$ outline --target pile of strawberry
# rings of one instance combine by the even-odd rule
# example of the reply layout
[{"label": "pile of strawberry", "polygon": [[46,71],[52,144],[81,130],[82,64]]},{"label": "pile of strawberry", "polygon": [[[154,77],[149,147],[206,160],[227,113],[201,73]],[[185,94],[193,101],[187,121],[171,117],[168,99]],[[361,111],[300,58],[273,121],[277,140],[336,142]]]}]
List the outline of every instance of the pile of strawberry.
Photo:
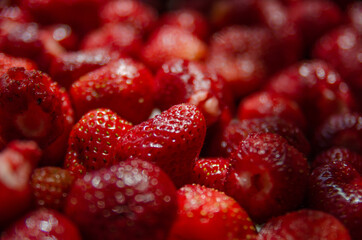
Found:
[{"label": "pile of strawberry", "polygon": [[346,0],[43,0],[1,0],[0,8],[0,239],[137,240],[360,240],[362,234],[362,2]]}]

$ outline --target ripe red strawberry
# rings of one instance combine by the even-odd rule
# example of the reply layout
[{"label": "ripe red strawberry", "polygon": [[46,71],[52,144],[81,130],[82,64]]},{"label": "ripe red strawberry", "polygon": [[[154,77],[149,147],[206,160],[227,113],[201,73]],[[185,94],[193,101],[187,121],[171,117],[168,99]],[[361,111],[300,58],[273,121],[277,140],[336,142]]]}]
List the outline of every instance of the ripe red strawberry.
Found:
[{"label": "ripe red strawberry", "polygon": [[338,146],[345,147],[358,152],[362,154],[362,115],[359,113],[347,113],[343,114],[334,115],[327,119],[315,132],[314,142],[317,149],[326,149],[334,146]]},{"label": "ripe red strawberry", "polygon": [[299,62],[294,65],[283,70],[279,73],[271,78],[267,87],[267,90],[295,101],[299,104],[304,113],[310,128],[317,126],[332,114],[347,112],[355,108],[355,102],[352,96],[351,92],[346,83],[342,80],[340,76],[330,65],[323,61],[319,60],[312,60],[308,61],[303,61]]},{"label": "ripe red strawberry", "polygon": [[345,227],[340,221],[331,215],[324,212],[307,209],[292,212],[280,217],[272,219],[262,228],[257,239],[260,240],[277,240],[281,239],[296,240],[315,239],[322,240],[351,240],[348,230]]},{"label": "ripe red strawberry", "polygon": [[159,20],[159,25],[168,25],[177,26],[182,28],[192,33],[196,36],[200,38],[206,40],[209,35],[209,26],[206,18],[202,13],[195,10],[189,9],[180,9],[173,11],[164,13]]},{"label": "ripe red strawberry", "polygon": [[33,173],[30,180],[30,184],[32,189],[32,192],[35,198],[35,202],[38,207],[43,207],[50,208],[58,210],[62,210],[65,204],[65,200],[70,190],[71,185],[73,184],[74,178],[70,171],[57,167],[52,167],[48,167],[36,168]]},{"label": "ripe red strawberry", "polygon": [[260,88],[265,81],[272,65],[280,61],[276,60],[280,55],[275,54],[277,49],[275,39],[271,32],[268,29],[256,27],[254,28],[242,26],[232,26],[215,33],[210,41],[210,52],[207,61],[209,67],[224,77],[233,92],[235,97],[239,98],[247,94]]},{"label": "ripe red strawberry", "polygon": [[335,27],[342,22],[342,13],[340,9],[333,2],[329,1],[300,1],[300,2],[293,4],[289,7],[289,13],[290,19],[297,27],[297,28],[301,33],[305,47],[310,47],[317,39],[330,30]]},{"label": "ripe red strawberry", "polygon": [[350,163],[358,169],[362,169],[362,155],[361,155],[356,152],[354,152],[347,148],[339,147],[334,147],[318,154],[315,158],[312,163],[312,167],[313,169],[322,165],[331,164],[335,162],[341,162],[346,161]]},{"label": "ripe red strawberry", "polygon": [[128,24],[134,27],[143,34],[147,33],[151,31],[155,25],[157,20],[157,13],[155,9],[141,1],[126,0],[122,1],[109,1],[103,8],[100,12],[100,19],[104,24],[109,23],[119,23]]},{"label": "ripe red strawberry", "polygon": [[84,235],[85,239],[102,239],[106,240],[127,239],[131,240],[146,239],[153,239],[157,240],[166,239],[167,234],[176,215],[177,208],[176,199],[176,189],[169,177],[158,167],[148,162],[140,160],[130,160],[96,171],[87,174],[83,177],[76,180],[69,194],[65,212],[80,228]]},{"label": "ripe red strawberry", "polygon": [[61,214],[53,210],[43,208],[43,209],[34,210],[22,218],[18,220],[10,227],[3,232],[0,236],[2,240],[25,239],[33,240],[40,239],[63,239],[80,240],[82,239],[78,230],[74,223],[71,222],[68,218]]},{"label": "ripe red strawberry", "polygon": [[68,148],[64,164],[67,169],[77,175],[82,175],[91,170],[94,170],[113,165],[117,162],[114,157],[115,151],[115,147],[120,139],[128,130],[132,128],[132,124],[126,121],[109,109],[97,109],[89,112],[82,117],[73,127],[69,137]]},{"label": "ripe red strawberry", "polygon": [[251,239],[255,239],[256,233],[254,226],[248,215],[235,200],[223,193],[213,189],[198,185],[186,185],[177,191],[178,209],[177,217],[174,223],[169,236],[168,240],[194,239],[201,240],[214,240]]},{"label": "ripe red strawberry", "polygon": [[70,91],[71,96],[78,117],[95,108],[109,108],[127,120],[135,124],[146,120],[149,116],[153,108],[154,90],[153,92],[154,82],[152,74],[144,65],[129,58],[122,58],[105,66],[88,73],[72,84]]},{"label": "ripe red strawberry", "polygon": [[2,138],[7,142],[16,139],[28,139],[36,141],[42,149],[56,140],[63,133],[66,123],[66,114],[63,110],[62,103],[65,93],[61,91],[58,85],[50,79],[48,75],[39,71],[33,70],[29,71],[22,68],[10,68],[7,72],[0,77],[0,113],[1,117],[0,122],[1,129],[0,130]]},{"label": "ripe red strawberry", "polygon": [[203,144],[206,132],[206,125],[204,117],[200,111],[196,106],[189,104],[176,105],[156,116],[134,127],[122,136],[117,147],[117,160],[136,159],[140,159],[149,161],[155,163],[163,169],[171,178],[178,188],[185,184],[190,182],[193,167]]},{"label": "ripe red strawberry", "polygon": [[145,45],[142,51],[142,58],[144,62],[154,70],[156,70],[161,67],[163,63],[174,58],[179,58],[189,60],[201,60],[205,58],[207,51],[207,47],[205,43],[188,31],[179,27],[174,26],[164,25],[159,28],[152,33]]},{"label": "ripe red strawberry", "polygon": [[259,134],[251,134],[242,141],[231,157],[231,168],[225,186],[227,194],[235,198],[239,203],[249,214],[254,221],[263,222],[274,216],[280,215],[297,208],[303,202],[307,188],[308,173],[309,171],[307,161],[299,151],[293,147],[282,137],[276,134],[270,133],[261,133]]},{"label": "ripe red strawberry", "polygon": [[194,167],[193,171],[193,175],[194,183],[219,190],[220,191],[224,191],[224,186],[226,179],[228,173],[230,168],[230,160],[227,158],[203,158],[197,160]]},{"label": "ripe red strawberry", "polygon": [[233,102],[224,80],[211,70],[208,70],[204,64],[197,62],[179,59],[174,59],[164,63],[157,73],[155,80],[155,92],[157,92],[157,104],[160,109],[163,110],[167,109],[174,105],[182,103],[188,103],[196,105],[202,112],[205,117],[208,127],[218,120],[225,109],[229,109],[233,108]]},{"label": "ripe red strawberry", "polygon": [[220,155],[226,157],[230,156],[238,147],[241,141],[245,139],[249,134],[254,133],[275,133],[283,137],[287,140],[289,144],[293,146],[306,156],[310,153],[310,145],[308,141],[301,130],[293,124],[278,117],[265,117],[267,118],[262,118],[239,120],[234,120],[229,123],[225,128],[219,138],[213,146],[218,150]]},{"label": "ripe red strawberry", "polygon": [[337,28],[326,34],[315,44],[313,51],[313,56],[317,58],[322,59],[330,64],[336,69],[350,86],[355,95],[361,99],[360,94],[359,94],[362,90],[362,62],[360,58],[362,50],[362,28],[360,33],[359,31],[348,25]]},{"label": "ripe red strawberry", "polygon": [[306,129],[306,121],[304,116],[297,103],[287,98],[268,92],[261,91],[248,96],[241,101],[238,107],[238,112],[237,117],[241,120],[245,119],[260,118],[271,117],[275,116],[290,122],[302,129]]},{"label": "ripe red strawberry", "polygon": [[132,26],[124,24],[116,23],[111,23],[104,25],[100,28],[93,31],[87,34],[83,39],[81,43],[81,49],[85,50],[101,48],[108,48],[113,51],[114,51],[134,57],[138,57],[142,46],[142,37],[140,33]]},{"label": "ripe red strawberry", "polygon": [[8,69],[12,67],[22,67],[26,69],[27,70],[33,70],[37,69],[37,68],[36,64],[32,61],[28,59],[24,58],[18,58],[2,53],[0,53],[0,75],[1,75],[7,72]]},{"label": "ripe red strawberry", "polygon": [[351,157],[352,153],[348,153],[348,151],[337,153],[340,151],[332,149],[318,156],[316,161],[320,163],[311,173],[309,181],[309,191],[308,195],[309,199],[309,206],[316,209],[332,214],[336,217],[348,228],[353,239],[359,239],[362,234],[361,228],[362,220],[362,163],[362,156]]},{"label": "ripe red strawberry", "polygon": [[8,144],[6,148],[0,153],[0,210],[1,214],[0,217],[0,228],[4,226],[17,217],[29,208],[31,204],[31,199],[32,195],[30,185],[28,184],[33,170],[37,164],[41,153],[35,142],[29,141],[27,142],[15,141]]},{"label": "ripe red strawberry", "polygon": [[120,54],[116,52],[110,52],[109,50],[102,48],[98,49],[82,50],[74,52],[67,52],[62,54],[58,57],[53,60],[50,65],[49,72],[50,76],[62,86],[68,89],[72,84],[74,82],[87,73],[103,66],[109,63],[118,59]]},{"label": "ripe red strawberry", "polygon": [[43,45],[40,39],[39,34],[40,34],[39,27],[36,23],[21,23],[13,21],[8,20],[0,21],[0,51],[17,57],[22,57],[34,59],[37,55],[41,53],[43,49]]}]

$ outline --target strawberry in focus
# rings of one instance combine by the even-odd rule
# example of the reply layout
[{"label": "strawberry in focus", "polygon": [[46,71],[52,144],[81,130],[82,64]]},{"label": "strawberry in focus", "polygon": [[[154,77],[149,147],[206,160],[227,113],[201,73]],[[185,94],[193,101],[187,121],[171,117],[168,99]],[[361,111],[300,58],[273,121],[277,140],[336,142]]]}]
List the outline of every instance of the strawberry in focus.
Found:
[{"label": "strawberry in focus", "polygon": [[115,149],[120,139],[128,130],[132,128],[132,124],[126,121],[109,109],[97,109],[89,112],[82,117],[73,127],[69,137],[67,154],[66,154],[64,166],[76,175],[84,175],[87,171],[95,170],[113,165],[118,161],[115,158]]},{"label": "strawberry in focus", "polygon": [[203,144],[206,132],[206,125],[204,116],[197,107],[191,104],[180,104],[174,106],[158,115],[140,124],[135,126],[122,136],[117,147],[116,160],[139,159],[146,160],[156,164],[162,168],[171,178],[178,188],[191,181],[191,176],[195,161],[199,155]]},{"label": "strawberry in focus", "polygon": [[194,184],[195,185],[186,185],[177,191],[178,210],[177,217],[172,227],[168,240],[214,240],[251,239],[255,239],[256,235],[256,231],[254,226],[246,211],[233,199],[222,192],[217,191],[217,190]]}]

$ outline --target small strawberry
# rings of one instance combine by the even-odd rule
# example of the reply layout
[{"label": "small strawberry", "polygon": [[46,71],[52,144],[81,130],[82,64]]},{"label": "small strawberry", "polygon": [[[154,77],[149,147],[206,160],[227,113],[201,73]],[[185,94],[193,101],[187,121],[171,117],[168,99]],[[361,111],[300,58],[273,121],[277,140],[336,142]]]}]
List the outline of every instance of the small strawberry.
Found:
[{"label": "small strawberry", "polygon": [[68,98],[66,94],[62,92],[58,85],[50,79],[48,75],[39,71],[33,70],[26,70],[23,68],[10,68],[7,72],[0,77],[0,115],[2,116],[0,120],[0,133],[3,139],[7,142],[16,139],[27,139],[36,141],[42,149],[56,140],[63,132],[67,121],[62,101],[64,101],[63,97]]},{"label": "small strawberry", "polygon": [[53,210],[43,208],[43,209],[34,210],[22,218],[18,220],[10,227],[3,232],[0,236],[2,240],[26,239],[30,240],[43,239],[59,239],[80,240],[82,239],[78,230],[74,223],[73,223],[65,216]]},{"label": "small strawberry", "polygon": [[347,112],[355,108],[356,103],[348,86],[342,79],[339,74],[330,65],[323,61],[319,60],[311,60],[309,61],[301,61],[283,70],[271,78],[266,88],[269,91],[293,100],[297,102],[301,108],[311,129],[317,126],[332,114]]},{"label": "small strawberry", "polygon": [[206,17],[202,13],[195,10],[189,9],[180,9],[173,11],[164,13],[159,20],[159,25],[168,25],[177,26],[182,28],[192,33],[196,36],[200,38],[206,40],[209,35],[209,26]]},{"label": "small strawberry", "polygon": [[356,29],[348,25],[339,27],[324,35],[318,40],[313,49],[313,56],[317,58],[322,59],[330,64],[337,70],[349,85],[356,96],[362,99],[359,94],[362,90],[362,61],[360,61],[360,55],[362,51],[362,27],[360,32]]},{"label": "small strawberry", "polygon": [[309,200],[309,207],[326,212],[331,214],[338,218],[349,230],[353,239],[359,239],[362,234],[361,228],[362,220],[362,156],[352,156],[355,155],[347,150],[342,152],[335,149],[331,149],[326,152],[324,152],[317,156],[316,162],[319,163],[310,175],[308,196]]},{"label": "small strawberry", "polygon": [[24,58],[18,58],[2,53],[0,53],[0,75],[1,75],[7,72],[8,69],[12,67],[23,67],[27,70],[36,70],[37,68],[36,64],[32,61],[28,59]]},{"label": "small strawberry", "polygon": [[114,156],[115,147],[120,139],[128,130],[132,128],[132,124],[126,121],[109,109],[97,109],[89,112],[82,117],[73,127],[68,140],[68,148],[64,164],[66,168],[75,174],[82,175],[91,170],[94,170],[110,166],[116,163]]},{"label": "small strawberry", "polygon": [[213,189],[198,185],[186,185],[177,191],[178,209],[177,217],[172,227],[168,240],[182,240],[186,239],[209,240],[214,240],[251,239],[255,239],[256,235],[256,231],[253,224],[246,211],[233,199],[222,192]]},{"label": "small strawberry", "polygon": [[238,112],[237,117],[241,120],[245,119],[260,118],[271,117],[275,116],[290,122],[302,129],[306,129],[306,121],[304,116],[301,110],[296,102],[287,98],[273,94],[269,92],[265,92],[261,91],[248,96],[241,101],[238,107]]},{"label": "small strawberry", "polygon": [[329,1],[302,1],[297,3],[293,4],[289,7],[289,14],[291,22],[295,24],[297,28],[301,33],[305,47],[311,47],[315,41],[325,33],[335,27],[342,22],[342,13],[340,9],[333,2]]},{"label": "small strawberry", "polygon": [[207,47],[205,43],[188,31],[182,28],[174,26],[164,25],[159,28],[152,33],[148,40],[143,48],[141,55],[144,62],[154,70],[159,69],[165,62],[174,58],[179,58],[187,60],[201,60],[205,58],[207,51]]},{"label": "small strawberry", "polygon": [[231,167],[225,186],[227,195],[234,197],[249,214],[254,221],[263,222],[274,216],[278,216],[296,208],[303,202],[307,188],[308,174],[309,170],[307,161],[302,154],[279,135],[271,133],[262,133],[258,134],[251,134],[242,141],[231,157]]},{"label": "small strawberry", "polygon": [[232,99],[223,78],[222,78],[212,71],[207,69],[205,65],[198,62],[179,59],[174,59],[164,63],[160,69],[159,69],[155,78],[155,90],[157,93],[157,104],[161,110],[167,109],[174,105],[182,103],[188,103],[196,105],[202,112],[205,117],[208,127],[218,120],[225,109],[229,108],[233,108],[233,104]]},{"label": "small strawberry", "polygon": [[66,197],[67,197],[74,180],[74,176],[68,170],[57,167],[52,167],[48,167],[36,168],[31,176],[30,183],[35,200],[36,205],[39,207],[43,207],[50,208],[58,210],[62,210],[64,206]]},{"label": "small strawberry", "polygon": [[350,234],[343,224],[337,219],[331,215],[321,211],[306,209],[297,211],[288,213],[288,214],[272,219],[264,225],[259,234],[257,240],[278,240],[282,239],[295,240],[318,239],[319,240],[351,240]]},{"label": "small strawberry", "polygon": [[62,86],[69,89],[73,82],[77,80],[82,76],[107,64],[118,59],[120,54],[115,52],[110,52],[109,50],[102,48],[98,49],[82,50],[74,52],[67,52],[62,54],[51,62],[49,70],[49,73],[53,80],[57,82]]},{"label": "small strawberry", "polygon": [[87,112],[96,108],[109,108],[127,120],[135,124],[139,123],[147,119],[152,111],[153,107],[154,91],[153,92],[154,82],[152,74],[144,65],[129,58],[123,58],[110,63],[105,66],[90,72],[83,76],[71,85],[70,93],[78,119]]},{"label": "small strawberry", "polygon": [[140,31],[143,35],[150,32],[156,24],[157,18],[157,13],[155,9],[154,9],[143,1],[124,0],[122,1],[109,1],[103,8],[100,12],[100,17],[101,21],[105,24],[110,23],[121,23],[130,25],[134,27]]},{"label": "small strawberry", "polygon": [[358,152],[362,154],[362,114],[355,112],[357,113],[350,113],[340,114],[334,115],[327,119],[315,132],[314,142],[317,149],[326,149],[335,146],[345,147]]},{"label": "small strawberry", "polygon": [[288,142],[288,143],[296,148],[306,156],[310,153],[310,145],[308,141],[301,130],[293,124],[278,117],[267,117],[265,118],[248,119],[240,120],[233,120],[226,126],[218,140],[218,144],[215,146],[219,151],[221,156],[227,157],[231,155],[238,147],[241,141],[245,139],[249,134],[254,133],[275,133],[285,138]]},{"label": "small strawberry", "polygon": [[36,143],[31,141],[15,141],[8,144],[6,148],[0,153],[0,213],[1,211],[0,220],[0,228],[21,214],[29,208],[31,204],[31,199],[32,195],[30,185],[28,184],[33,170],[37,164],[41,153]]},{"label": "small strawberry", "polygon": [[186,183],[190,182],[193,167],[203,144],[206,132],[206,125],[204,117],[200,111],[196,106],[189,104],[176,105],[156,116],[134,127],[122,136],[117,147],[117,160],[136,159],[141,159],[156,163],[159,166],[171,177],[177,187],[180,187]]},{"label": "small strawberry", "polygon": [[237,99],[258,89],[263,85],[270,71],[269,67],[278,62],[276,59],[279,55],[275,54],[277,49],[275,39],[270,30],[260,27],[232,26],[221,30],[213,35],[210,41],[210,52],[207,61],[208,66],[222,76],[230,87],[234,95]]},{"label": "small strawberry", "polygon": [[111,23],[104,25],[100,28],[93,31],[87,34],[83,39],[81,43],[81,49],[86,50],[102,48],[108,48],[113,51],[133,57],[138,57],[142,46],[142,37],[140,33],[132,26],[124,24],[118,23]]},{"label": "small strawberry", "polygon": [[220,191],[224,191],[224,186],[226,179],[228,173],[230,168],[230,160],[226,158],[203,158],[197,160],[194,167],[193,171],[193,175],[194,183],[219,190]]},{"label": "small strawberry", "polygon": [[106,240],[127,239],[131,240],[146,239],[165,239],[176,215],[177,208],[176,199],[176,189],[169,177],[158,167],[148,162],[140,160],[130,160],[96,171],[87,174],[83,177],[77,179],[74,184],[69,194],[65,212],[80,228],[86,239],[102,239]]}]

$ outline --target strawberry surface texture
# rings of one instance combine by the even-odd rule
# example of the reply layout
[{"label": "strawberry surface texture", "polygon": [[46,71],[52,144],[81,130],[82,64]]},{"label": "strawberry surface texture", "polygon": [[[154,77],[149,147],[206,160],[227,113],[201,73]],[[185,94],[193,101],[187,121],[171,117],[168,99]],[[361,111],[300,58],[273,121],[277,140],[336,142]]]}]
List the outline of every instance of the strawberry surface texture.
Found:
[{"label": "strawberry surface texture", "polygon": [[0,240],[42,240],[47,239],[70,240],[362,240],[362,3],[358,0],[0,0]]}]

